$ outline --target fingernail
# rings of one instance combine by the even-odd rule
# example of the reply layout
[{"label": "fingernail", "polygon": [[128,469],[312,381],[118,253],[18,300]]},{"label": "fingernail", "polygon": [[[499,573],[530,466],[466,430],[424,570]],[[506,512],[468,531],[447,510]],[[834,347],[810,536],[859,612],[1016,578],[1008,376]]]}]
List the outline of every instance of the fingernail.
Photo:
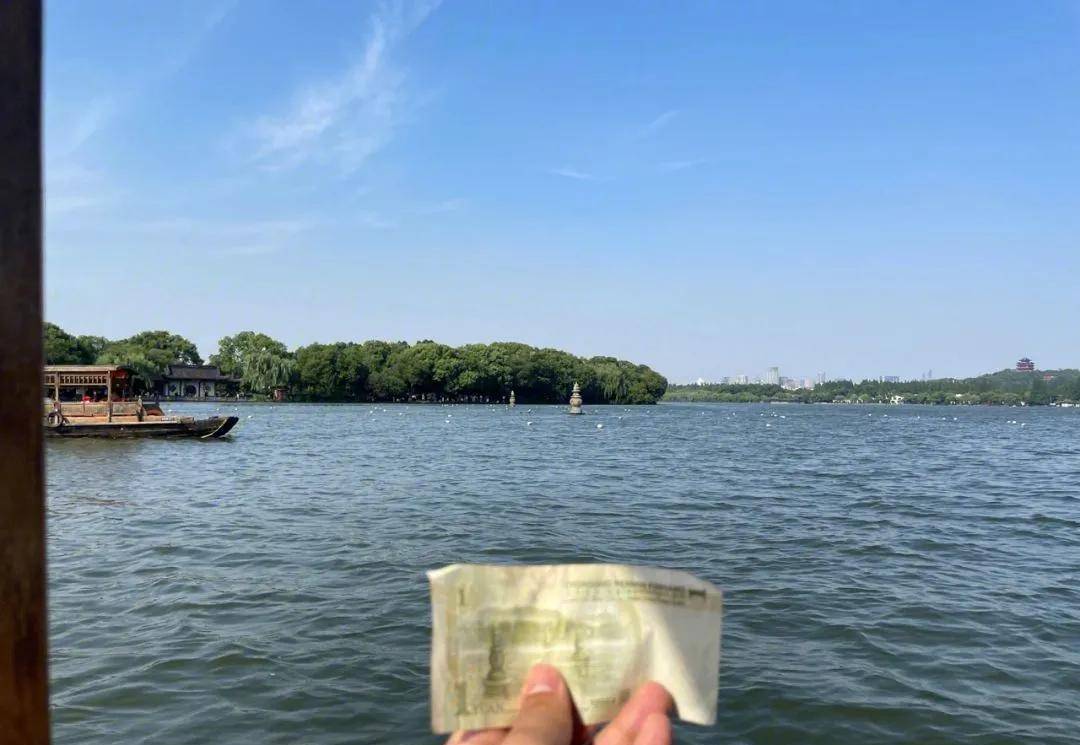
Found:
[{"label": "fingernail", "polygon": [[531,669],[524,687],[525,696],[554,692],[561,684],[561,676],[554,667],[544,664],[538,664]]}]

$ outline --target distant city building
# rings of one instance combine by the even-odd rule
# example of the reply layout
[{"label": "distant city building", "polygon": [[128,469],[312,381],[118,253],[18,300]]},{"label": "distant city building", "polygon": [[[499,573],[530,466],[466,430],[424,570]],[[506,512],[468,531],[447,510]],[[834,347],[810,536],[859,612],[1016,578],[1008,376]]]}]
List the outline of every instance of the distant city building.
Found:
[{"label": "distant city building", "polygon": [[883,376],[881,380],[886,383],[900,383],[900,376]]},{"label": "distant city building", "polygon": [[745,374],[741,374],[734,377],[734,383],[740,385],[745,385],[749,383],[748,378]]},{"label": "distant city building", "polygon": [[706,382],[704,378],[700,377],[696,380],[696,385],[701,386],[707,385],[706,384]]},{"label": "distant city building", "polygon": [[1035,363],[1030,359],[1026,357],[1022,357],[1016,364],[1015,369],[1018,371],[1035,371]]},{"label": "distant city building", "polygon": [[769,385],[781,385],[781,379],[780,372],[778,367],[769,367],[764,382]]}]

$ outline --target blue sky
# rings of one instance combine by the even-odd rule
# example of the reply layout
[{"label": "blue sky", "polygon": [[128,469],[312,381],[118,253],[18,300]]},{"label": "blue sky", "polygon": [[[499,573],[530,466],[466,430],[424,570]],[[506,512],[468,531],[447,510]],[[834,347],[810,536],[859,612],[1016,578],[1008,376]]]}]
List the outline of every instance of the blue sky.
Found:
[{"label": "blue sky", "polygon": [[147,328],[167,328],[190,337],[209,355],[221,335],[256,328],[295,346],[315,341],[431,338],[449,343],[512,340],[646,362],[675,381],[763,372],[768,365],[799,376],[964,375],[1005,367],[1024,354],[1043,367],[1080,366],[1080,2],[493,3],[53,2],[46,8],[46,313],[69,331],[119,337]]}]

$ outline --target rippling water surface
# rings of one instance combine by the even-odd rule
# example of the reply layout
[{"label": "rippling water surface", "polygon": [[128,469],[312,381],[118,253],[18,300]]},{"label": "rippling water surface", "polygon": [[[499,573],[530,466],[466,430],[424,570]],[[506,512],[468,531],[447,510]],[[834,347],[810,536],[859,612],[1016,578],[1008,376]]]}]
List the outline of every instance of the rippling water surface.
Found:
[{"label": "rippling water surface", "polygon": [[[48,447],[51,657],[54,732],[57,743],[330,743],[437,742],[427,731],[428,598],[424,570],[453,562],[633,562],[680,568],[711,580],[727,592],[718,724],[714,728],[678,727],[680,743],[1076,742],[1080,722],[1080,411],[1039,409],[708,405],[591,408],[589,417],[568,417],[561,407],[241,405],[241,422],[230,441],[50,442]],[[218,406],[175,406],[187,413],[211,413]]]}]

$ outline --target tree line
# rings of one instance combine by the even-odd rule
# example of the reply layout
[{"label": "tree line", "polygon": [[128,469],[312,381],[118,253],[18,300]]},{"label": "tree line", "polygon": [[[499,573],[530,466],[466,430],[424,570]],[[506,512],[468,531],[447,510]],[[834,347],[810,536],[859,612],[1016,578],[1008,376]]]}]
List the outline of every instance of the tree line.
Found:
[{"label": "tree line", "polygon": [[[274,387],[287,387],[292,399],[315,401],[504,401],[512,389],[520,403],[565,403],[576,381],[587,403],[656,404],[667,388],[667,379],[648,367],[609,357],[580,358],[563,351],[510,342],[471,344],[455,347],[428,340],[413,343],[380,341],[316,343],[290,350],[281,342],[259,332],[246,331],[220,339],[217,352],[207,360],[229,375],[240,379],[243,392],[255,396],[267,395]],[[161,375],[169,363],[203,364],[195,344],[183,337],[166,331],[146,331],[118,341],[95,336],[74,336],[48,322],[44,330],[46,364],[117,364],[129,368],[144,385]]]},{"label": "tree line", "polygon": [[1065,369],[1049,371],[1025,371],[1005,370],[971,378],[894,382],[837,380],[824,382],[811,389],[788,390],[776,385],[753,384],[743,385],[714,384],[669,386],[663,398],[668,401],[719,402],[766,402],[779,401],[809,403],[888,403],[899,397],[906,403],[931,404],[1039,405],[1067,402],[1080,403],[1080,370]]}]

